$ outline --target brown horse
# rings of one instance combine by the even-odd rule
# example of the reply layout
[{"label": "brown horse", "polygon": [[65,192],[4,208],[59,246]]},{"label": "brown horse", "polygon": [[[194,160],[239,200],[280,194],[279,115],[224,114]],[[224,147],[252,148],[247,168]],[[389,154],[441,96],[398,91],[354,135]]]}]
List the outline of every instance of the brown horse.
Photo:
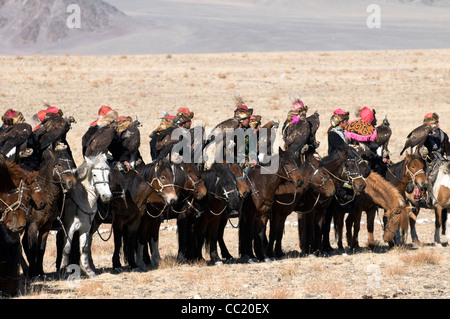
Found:
[{"label": "brown horse", "polygon": [[33,209],[31,214],[28,219],[23,238],[23,246],[29,265],[29,276],[34,277],[44,275],[43,266],[43,261],[48,234],[52,227],[53,222],[57,219],[60,213],[66,192],[76,184],[76,178],[74,175],[76,168],[72,158],[66,148],[62,147],[56,147],[55,150],[47,149],[42,156],[44,160],[38,174],[37,181],[45,191],[46,205],[43,209],[37,210]]},{"label": "brown horse", "polygon": [[[386,242],[391,242],[394,238],[395,234],[400,227],[401,231],[401,239],[403,242],[407,228],[407,223],[408,217],[411,207],[407,207],[404,199],[400,192],[380,175],[373,171],[366,179],[366,187],[364,193],[357,196],[356,201],[356,208],[354,214],[350,214],[346,221],[347,233],[347,241],[350,248],[354,250],[359,248],[358,234],[359,234],[362,211],[366,211],[367,217],[368,245],[371,250],[375,247],[374,232],[374,222],[376,212],[379,206],[384,209],[384,217],[385,222],[383,238]],[[338,240],[338,247],[342,250],[342,234],[344,214],[339,214],[335,224]]]},{"label": "brown horse", "polygon": [[42,209],[45,205],[45,197],[39,186],[36,179],[38,172],[30,172],[24,169],[19,165],[15,163],[7,161],[0,160],[0,178],[2,182],[0,186],[0,204],[1,210],[0,223],[4,223],[9,230],[13,232],[22,232],[26,225],[27,217],[31,212],[30,203],[36,209]]},{"label": "brown horse", "polygon": [[306,191],[311,190],[311,194],[317,199],[316,202],[320,202],[320,198],[326,199],[334,195],[335,189],[334,183],[326,169],[322,166],[320,161],[314,155],[310,155],[301,165],[306,167],[303,173],[304,184],[300,187],[296,187],[291,183],[281,183],[277,190],[275,202],[273,203],[270,224],[269,242],[267,249],[267,256],[272,257],[281,258],[285,255],[282,250],[282,240],[286,218],[296,209],[300,198],[302,198]]},{"label": "brown horse", "polygon": [[[121,188],[124,192],[124,197],[117,198],[113,198],[113,202],[121,199],[126,202],[121,205],[113,205],[112,209],[113,219],[112,225],[114,237],[114,251],[112,259],[113,269],[120,270],[122,267],[120,260],[120,254],[122,246],[122,240],[125,239],[124,248],[127,259],[128,265],[131,269],[138,269],[135,256],[135,250],[137,242],[139,229],[142,217],[145,214],[147,201],[150,195],[155,194],[163,199],[165,206],[170,206],[176,203],[178,197],[175,189],[173,172],[168,162],[164,160],[160,160],[150,164],[140,166],[135,170],[125,173],[113,169],[111,172],[111,180],[119,183]],[[113,185],[112,190],[117,189]],[[122,210],[123,206],[127,209]]]},{"label": "brown horse", "polygon": [[[428,199],[425,208],[434,210],[435,214],[435,228],[434,243],[438,246],[449,243],[446,237],[446,227],[447,211],[450,207],[450,162],[446,161],[438,161],[431,163],[435,165],[430,166],[430,172],[428,179],[428,190],[427,195]],[[415,223],[416,225],[416,219],[422,206],[415,203],[413,192],[410,194],[406,193],[407,199],[416,205],[409,219],[410,223],[411,235],[413,243],[420,243],[416,230]],[[441,227],[442,229],[442,240],[441,237]],[[430,176],[434,176],[434,178],[430,177]]]},{"label": "brown horse", "polygon": [[[161,259],[159,252],[159,235],[160,227],[163,218],[169,218],[184,219],[186,215],[190,214],[192,208],[197,200],[201,200],[207,193],[206,187],[200,175],[200,172],[195,165],[189,163],[171,164],[175,179],[174,183],[176,187],[178,198],[178,202],[171,207],[167,207],[164,203],[161,197],[156,194],[151,194],[147,201],[146,212],[142,217],[139,229],[138,242],[138,253],[139,259],[137,263],[140,267],[144,267],[144,263],[149,264],[158,265]],[[182,239],[184,235],[179,233],[179,258],[183,260],[186,249],[186,241]],[[150,259],[147,246],[149,244],[152,258]]]},{"label": "brown horse", "polygon": [[[300,163],[297,157],[291,151],[284,151],[280,149],[278,161],[278,171],[274,174],[265,174],[266,167],[258,165],[248,170],[246,177],[251,187],[252,195],[244,199],[239,227],[239,250],[241,261],[245,262],[256,257],[259,261],[269,259],[265,251],[265,247],[267,244],[267,238],[265,234],[266,224],[269,218],[272,206],[275,199],[276,191],[280,184],[284,181],[292,182],[296,187],[300,187],[303,183],[303,171],[305,167],[300,168]],[[253,253],[254,248],[255,254]]]},{"label": "brown horse", "polygon": [[[384,239],[392,245],[392,239],[388,229],[398,229],[398,224],[401,220],[402,225],[399,244],[403,243],[406,230],[403,226],[404,220],[407,216],[403,208],[392,207],[396,202],[387,203],[382,201],[380,205],[380,196],[388,198],[390,197],[383,194],[392,188],[391,185],[387,185],[386,180],[378,177],[380,175],[371,175],[374,181],[377,176],[376,181],[381,187],[375,187],[372,185],[370,189],[373,192],[367,196],[362,194],[356,198],[356,206],[354,212],[350,212],[346,222],[348,243],[351,249],[359,249],[358,236],[360,226],[360,222],[362,215],[362,211],[365,211],[367,216],[368,242],[369,249],[375,248],[374,234],[374,223],[375,217],[378,207],[384,208],[384,217],[389,223],[384,226],[385,232]],[[417,153],[410,155],[406,152],[405,159],[389,167],[386,173],[386,179],[396,188],[392,192],[392,196],[397,196],[397,192],[404,195],[407,186],[411,181],[417,188],[426,189],[427,185],[427,181],[425,173],[426,163]],[[338,232],[342,239],[343,213],[336,224]],[[391,214],[393,210],[403,215]],[[341,238],[339,248],[343,248]],[[373,202],[375,197],[378,202]],[[377,191],[380,195],[375,195]],[[354,229],[352,233],[352,225]],[[411,209],[405,208],[409,211]]]},{"label": "brown horse", "polygon": [[[329,236],[331,221],[333,214],[333,207],[331,206],[335,200],[336,195],[326,198],[320,199],[313,195],[311,197],[311,190],[309,190],[303,198],[303,205],[295,209],[299,212],[298,218],[299,224],[299,236],[301,251],[302,254],[308,254],[312,253],[317,254],[321,252],[325,253],[331,250],[331,246],[329,242]],[[352,153],[336,151],[322,159],[322,165],[331,176],[336,189],[344,182],[350,185],[355,195],[362,192],[366,186],[364,178],[370,174],[370,168],[368,163],[357,157]]]}]

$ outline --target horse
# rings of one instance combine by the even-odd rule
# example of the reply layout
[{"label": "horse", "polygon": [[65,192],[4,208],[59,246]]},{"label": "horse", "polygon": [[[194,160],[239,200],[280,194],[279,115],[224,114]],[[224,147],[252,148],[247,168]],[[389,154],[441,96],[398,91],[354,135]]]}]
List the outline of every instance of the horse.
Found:
[{"label": "horse", "polygon": [[206,246],[209,247],[209,253],[210,259],[209,264],[219,264],[222,262],[219,256],[217,246],[220,238],[223,243],[223,229],[221,229],[222,221],[224,217],[239,211],[242,201],[235,175],[233,174],[228,165],[223,165],[216,163],[209,169],[201,172],[201,177],[208,191],[208,195],[202,203],[203,211],[199,216],[191,216],[191,219],[194,219],[193,228],[195,239],[194,250],[195,248],[194,257],[197,259],[202,259],[202,253],[201,251],[206,238]]},{"label": "horse", "polygon": [[[265,235],[265,227],[270,215],[271,208],[275,198],[275,194],[276,190],[281,183],[286,180],[292,182],[296,187],[300,187],[303,183],[302,172],[299,166],[300,164],[299,159],[291,151],[284,151],[280,149],[278,155],[272,156],[272,160],[278,161],[278,170],[273,174],[265,174],[267,169],[264,165],[258,165],[250,168],[246,174],[246,178],[251,186],[251,195],[244,199],[241,217],[239,223],[239,249],[240,257],[242,262],[257,258],[260,261],[269,259],[264,250],[266,236]],[[256,256],[253,252],[253,244]]]},{"label": "horse", "polygon": [[[142,165],[137,168],[126,173],[113,169],[111,172],[111,180],[115,183],[119,183],[118,188],[123,190],[125,196],[113,199],[112,211],[113,217],[112,227],[114,236],[114,251],[112,259],[113,269],[118,270],[122,269],[120,261],[120,252],[122,245],[122,240],[126,233],[126,241],[124,244],[128,265],[132,269],[138,269],[138,265],[136,264],[135,251],[141,220],[146,211],[146,206],[148,198],[153,194],[162,198],[165,206],[169,207],[175,204],[178,198],[173,181],[174,177],[170,164],[164,160],[159,160],[150,164]],[[123,203],[116,206],[115,201],[120,201]]]},{"label": "horse", "polygon": [[392,183],[401,194],[405,194],[405,191],[409,183],[413,183],[417,188],[422,189],[426,189],[428,183],[425,172],[426,168],[426,163],[422,158],[417,152],[410,155],[407,151],[405,154],[405,159],[395,164],[388,166],[385,177],[388,181]]},{"label": "horse", "polygon": [[25,233],[22,240],[23,246],[29,265],[30,277],[36,277],[40,275],[44,275],[43,266],[43,259],[48,235],[54,221],[59,217],[58,213],[63,204],[67,192],[76,185],[77,181],[75,175],[76,168],[72,158],[64,146],[58,145],[54,150],[50,148],[46,149],[42,156],[44,160],[40,168],[37,177],[38,184],[45,190],[46,204],[43,209],[37,210],[33,209],[28,219],[25,229]]},{"label": "horse", "polygon": [[[355,211],[349,215],[346,221],[347,233],[347,240],[348,244],[352,250],[359,249],[358,237],[360,226],[362,211],[366,211],[367,217],[368,243],[369,248],[373,250],[375,246],[374,234],[374,226],[375,214],[379,206],[384,209],[384,224],[383,240],[389,243],[393,241],[394,236],[399,228],[402,230],[401,235],[401,240],[403,243],[407,227],[408,215],[412,207],[407,207],[404,198],[398,189],[376,172],[372,172],[366,179],[366,187],[363,194],[357,195]],[[338,247],[343,250],[342,239],[343,219],[344,214],[341,212],[335,222],[335,227],[338,240]],[[352,225],[354,228],[352,234]]]},{"label": "horse", "polygon": [[5,161],[3,155],[0,155],[0,179],[2,182],[0,186],[0,223],[4,223],[10,231],[22,233],[26,225],[28,215],[32,212],[30,205],[36,209],[42,209],[45,205],[45,197],[36,179],[38,172],[31,172],[23,168],[19,165],[13,162]]},{"label": "horse", "polygon": [[319,201],[321,197],[326,199],[334,195],[335,187],[330,175],[314,154],[306,157],[305,161],[301,165],[307,167],[303,171],[303,178],[305,182],[301,187],[296,187],[291,183],[281,183],[276,192],[276,197],[272,207],[272,211],[270,221],[270,225],[269,240],[267,248],[267,254],[269,257],[282,258],[285,256],[282,249],[282,240],[286,218],[295,210],[300,198],[304,195],[306,191],[311,190],[311,194]]},{"label": "horse", "polygon": [[[443,243],[447,244],[448,240],[446,237],[446,227],[447,211],[450,206],[450,162],[437,160],[430,169],[430,174],[427,179],[428,181],[428,193],[427,191],[428,201],[424,207],[430,209],[434,210],[435,216],[435,227],[434,242],[436,246],[442,246]],[[409,219],[410,222],[411,236],[414,243],[420,243],[415,226],[415,221],[420,211],[421,205],[417,205],[415,202],[413,193],[410,194],[406,193],[407,199],[416,205]],[[441,236],[441,227],[442,229],[442,239]]]},{"label": "horse", "polygon": [[[299,228],[298,226],[300,245],[302,254],[308,254],[311,252],[317,254],[321,252],[326,253],[332,249],[329,243],[329,235],[333,209],[333,202],[336,198],[336,194],[327,198],[321,199],[316,196],[309,196],[312,190],[309,190],[303,198],[303,205],[295,209],[300,212],[298,215]],[[322,165],[332,178],[336,189],[342,183],[346,183],[351,186],[355,196],[363,191],[366,186],[365,179],[370,173],[370,168],[367,162],[357,157],[355,157],[353,153],[341,151],[335,151],[322,159]]]},{"label": "horse", "polygon": [[[151,263],[155,266],[158,265],[161,259],[159,252],[159,230],[163,218],[172,218],[183,219],[185,215],[189,213],[189,209],[192,208],[197,200],[201,200],[207,193],[207,189],[195,164],[183,163],[171,165],[174,176],[174,184],[177,190],[178,202],[174,205],[168,208],[163,199],[155,194],[150,195],[147,201],[146,210],[146,214],[143,214],[139,228],[138,237],[138,250],[136,263],[142,268]],[[182,259],[187,247],[182,235],[179,234],[179,251],[178,258]],[[152,259],[148,253],[147,244],[149,243]]]},{"label": "horse", "polygon": [[63,224],[66,235],[61,265],[61,269],[65,269],[69,264],[69,255],[71,251],[72,240],[75,232],[79,231],[81,251],[81,269],[90,277],[95,277],[95,269],[94,265],[90,265],[91,256],[90,243],[92,239],[90,235],[91,226],[94,218],[97,213],[97,200],[99,199],[104,203],[109,203],[112,198],[112,194],[109,185],[109,178],[110,168],[108,164],[106,155],[103,153],[92,157],[84,157],[84,161],[77,169],[76,174],[77,182],[74,188],[70,190],[69,195],[66,199],[63,215]]}]

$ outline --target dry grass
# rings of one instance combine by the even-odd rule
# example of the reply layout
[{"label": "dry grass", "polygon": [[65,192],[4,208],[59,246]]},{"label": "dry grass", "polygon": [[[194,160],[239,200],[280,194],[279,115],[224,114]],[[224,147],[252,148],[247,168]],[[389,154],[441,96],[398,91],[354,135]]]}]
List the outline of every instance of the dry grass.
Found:
[{"label": "dry grass", "polygon": [[400,260],[406,264],[407,265],[415,266],[432,265],[437,265],[441,263],[442,259],[440,255],[436,252],[434,251],[417,251],[419,252],[409,253],[405,255],[401,256],[400,255]]}]

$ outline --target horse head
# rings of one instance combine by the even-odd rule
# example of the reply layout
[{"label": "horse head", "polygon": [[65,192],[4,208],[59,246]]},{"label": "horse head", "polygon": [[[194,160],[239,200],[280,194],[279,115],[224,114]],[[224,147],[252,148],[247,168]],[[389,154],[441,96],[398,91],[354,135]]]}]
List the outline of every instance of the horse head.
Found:
[{"label": "horse head", "polygon": [[164,200],[167,205],[174,205],[178,199],[177,193],[175,189],[174,179],[174,175],[170,165],[166,160],[160,160],[152,166],[151,172],[148,177],[150,185],[156,192]]},{"label": "horse head", "polygon": [[301,174],[299,166],[300,166],[300,162],[298,158],[289,150],[285,151],[279,148],[279,166],[277,174],[284,176],[288,180],[294,183],[299,188],[304,182]]},{"label": "horse head", "polygon": [[214,163],[210,169],[202,172],[202,177],[208,190],[210,203],[216,200],[226,204],[225,208],[229,208],[231,210],[238,210],[240,206],[240,195],[237,186],[236,180],[234,176],[230,170],[220,164]]},{"label": "horse head", "polygon": [[411,155],[406,152],[405,161],[405,170],[411,180],[416,186],[422,190],[426,189],[428,184],[427,178],[425,173],[426,165],[425,161],[422,158],[417,152]]},{"label": "horse head", "polygon": [[[106,155],[103,153],[98,154],[100,155],[89,157],[84,157],[85,163],[87,165],[81,165],[79,170],[77,170],[77,173],[84,172],[81,174],[86,174],[91,184],[95,189],[100,198],[103,203],[109,203],[113,196],[110,187],[110,167],[108,164]],[[80,169],[83,167],[82,171]]]},{"label": "horse head", "polygon": [[231,171],[235,178],[237,187],[238,190],[241,198],[244,198],[248,196],[251,192],[251,188],[246,178],[245,177],[245,173],[241,166],[239,164],[233,163],[235,164],[231,164],[227,165],[228,169]]},{"label": "horse head", "polygon": [[341,175],[352,187],[356,194],[359,194],[365,189],[366,185],[364,177],[364,173],[360,165],[366,162],[361,159],[351,158],[347,158],[344,162],[342,166],[343,173]]},{"label": "horse head", "polygon": [[406,207],[400,207],[397,209],[390,211],[385,211],[385,216],[386,221],[384,227],[383,240],[386,242],[392,242],[396,233],[399,228],[401,228],[403,232],[406,232],[408,228],[408,219],[412,209],[411,205]]},{"label": "horse head", "polygon": [[[1,211],[0,222],[4,223],[9,230],[13,232],[21,232],[26,225],[28,216],[31,211],[30,204],[34,201],[33,196],[33,191],[29,186],[37,176],[37,172],[31,174],[23,169],[19,165],[12,162],[2,162],[1,169],[1,175],[2,185],[0,188],[0,203]],[[36,197],[36,206],[45,206],[45,197],[43,197],[43,193],[39,193]]]},{"label": "horse head", "polygon": [[72,189],[76,184],[77,180],[75,176],[76,168],[75,164],[72,157],[68,151],[66,145],[58,144],[53,151],[50,147],[44,152],[44,160],[45,162],[49,161],[49,163],[53,168],[52,178],[54,182],[59,182],[62,188],[67,191]]},{"label": "horse head", "polygon": [[328,171],[314,155],[312,155],[301,165],[305,167],[304,177],[307,178],[311,188],[315,190],[321,195],[325,196],[327,198],[333,196],[335,192],[335,186],[333,181]]},{"label": "horse head", "polygon": [[185,166],[185,171],[186,177],[187,177],[185,181],[184,188],[191,190],[194,192],[196,199],[200,200],[201,199],[207,195],[207,190],[205,184],[201,178],[200,177],[200,173],[196,166],[188,163],[186,163]]},{"label": "horse head", "polygon": [[31,203],[36,210],[40,210],[44,208],[46,205],[47,198],[46,198],[45,194],[39,184],[37,180],[37,176],[39,175],[39,171],[34,171],[36,172],[28,173],[24,181],[25,181],[26,188],[27,186],[31,191]]}]

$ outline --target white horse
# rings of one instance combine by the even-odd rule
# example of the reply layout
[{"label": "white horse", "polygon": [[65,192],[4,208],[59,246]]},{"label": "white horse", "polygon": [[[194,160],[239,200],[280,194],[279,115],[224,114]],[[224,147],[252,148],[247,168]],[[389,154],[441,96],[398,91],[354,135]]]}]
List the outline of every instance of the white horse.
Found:
[{"label": "white horse", "polygon": [[73,236],[76,231],[79,231],[80,239],[81,258],[80,263],[81,269],[90,277],[95,276],[95,266],[89,261],[92,260],[91,255],[90,243],[92,239],[90,233],[91,225],[97,211],[97,201],[99,198],[105,203],[111,202],[112,194],[109,185],[109,178],[110,168],[105,154],[101,154],[93,157],[85,157],[82,165],[78,167],[76,172],[77,182],[76,186],[71,190],[64,206],[63,223],[66,234],[61,265],[61,269],[65,269],[68,266]]},{"label": "white horse", "polygon": [[[425,208],[433,209],[435,213],[435,230],[434,241],[437,246],[440,246],[444,243],[448,243],[448,240],[446,236],[446,227],[445,222],[446,218],[443,218],[443,214],[447,214],[444,210],[450,209],[450,162],[446,161],[440,161],[433,168],[433,170],[438,170],[433,180],[429,180],[427,196],[430,197],[428,202]],[[420,208],[418,206],[415,210],[415,215],[412,216],[413,220],[410,219],[411,233],[413,242],[419,242],[415,227],[415,219],[419,212]],[[413,194],[407,194],[408,199],[412,202],[414,201]],[[441,234],[441,227],[442,229],[442,237]]]}]

